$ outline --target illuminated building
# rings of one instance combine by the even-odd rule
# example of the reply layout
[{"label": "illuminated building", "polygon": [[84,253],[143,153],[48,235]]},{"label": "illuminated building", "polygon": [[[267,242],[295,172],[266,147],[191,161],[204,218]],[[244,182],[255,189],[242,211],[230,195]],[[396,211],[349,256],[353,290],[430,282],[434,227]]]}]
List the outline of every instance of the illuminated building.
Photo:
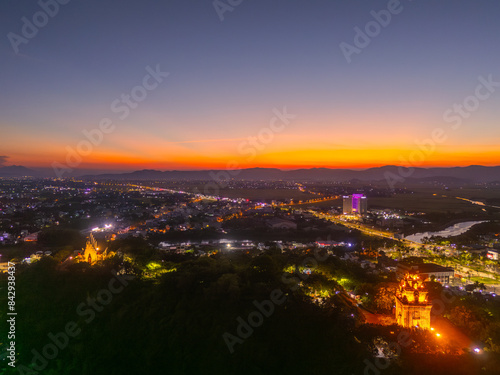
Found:
[{"label": "illuminated building", "polygon": [[362,194],[354,194],[351,196],[343,196],[343,214],[367,214],[367,197]]},{"label": "illuminated building", "polygon": [[396,307],[396,316],[397,324],[406,327],[417,327],[425,329],[430,329],[431,327],[430,315],[432,307],[432,303],[428,301],[428,291],[419,276],[415,274],[407,274],[401,281],[395,297]]},{"label": "illuminated building", "polygon": [[488,259],[493,260],[498,260],[499,258],[499,252],[495,250],[488,250],[487,255],[486,255]]},{"label": "illuminated building", "polygon": [[107,257],[107,248],[103,253],[99,248],[95,239],[91,232],[89,239],[86,243],[86,247],[83,251],[83,254],[80,253],[78,257],[80,261],[87,262],[90,264],[96,263],[94,262],[102,260]]},{"label": "illuminated building", "polygon": [[455,272],[453,268],[449,267],[444,267],[440,265],[432,263],[414,263],[402,261],[397,264],[396,270],[396,277],[401,278],[408,273],[418,274],[422,281],[437,281],[443,284],[447,284],[452,282]]},{"label": "illuminated building", "polygon": [[343,196],[343,214],[351,214],[352,212],[352,201],[350,196]]},{"label": "illuminated building", "polygon": [[297,224],[292,221],[278,218],[274,218],[266,222],[268,227],[275,229],[290,230],[296,230],[297,228]]}]

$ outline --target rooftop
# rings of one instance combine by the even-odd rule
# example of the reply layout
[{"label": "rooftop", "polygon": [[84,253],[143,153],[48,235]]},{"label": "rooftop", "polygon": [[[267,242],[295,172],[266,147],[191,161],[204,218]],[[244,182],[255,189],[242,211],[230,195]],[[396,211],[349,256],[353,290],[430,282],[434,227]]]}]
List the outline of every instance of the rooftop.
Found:
[{"label": "rooftop", "polygon": [[454,272],[454,269],[449,267],[445,267],[437,264],[431,263],[405,263],[404,261],[399,263],[400,266],[418,271],[420,273],[426,273],[449,272]]}]

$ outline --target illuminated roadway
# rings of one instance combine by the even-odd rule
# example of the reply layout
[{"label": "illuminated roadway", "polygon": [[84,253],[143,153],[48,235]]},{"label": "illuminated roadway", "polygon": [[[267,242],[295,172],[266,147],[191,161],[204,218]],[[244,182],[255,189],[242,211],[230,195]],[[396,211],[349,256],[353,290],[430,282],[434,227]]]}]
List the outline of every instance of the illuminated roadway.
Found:
[{"label": "illuminated roadway", "polygon": [[[352,229],[356,229],[366,234],[383,238],[392,239],[396,239],[393,233],[375,229],[371,228],[359,223],[353,223],[341,220],[337,216],[333,215],[324,214],[309,210],[309,212],[319,218],[326,220],[331,221],[337,224],[343,225],[347,227]],[[401,239],[401,241],[410,246],[417,247],[421,247],[423,244],[405,239]]]}]

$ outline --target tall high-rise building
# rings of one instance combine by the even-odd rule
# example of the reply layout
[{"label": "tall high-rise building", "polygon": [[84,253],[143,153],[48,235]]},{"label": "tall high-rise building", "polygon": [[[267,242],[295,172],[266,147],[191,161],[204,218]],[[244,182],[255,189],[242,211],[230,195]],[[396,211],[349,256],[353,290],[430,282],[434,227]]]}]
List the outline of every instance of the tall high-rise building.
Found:
[{"label": "tall high-rise building", "polygon": [[367,197],[362,194],[354,194],[351,196],[343,196],[343,214],[363,214],[367,213]]},{"label": "tall high-rise building", "polygon": [[343,214],[351,214],[352,212],[352,203],[351,196],[343,196]]},{"label": "tall high-rise building", "polygon": [[353,194],[352,197],[352,211],[353,213],[364,214],[367,212],[367,201],[366,197],[362,194]]}]

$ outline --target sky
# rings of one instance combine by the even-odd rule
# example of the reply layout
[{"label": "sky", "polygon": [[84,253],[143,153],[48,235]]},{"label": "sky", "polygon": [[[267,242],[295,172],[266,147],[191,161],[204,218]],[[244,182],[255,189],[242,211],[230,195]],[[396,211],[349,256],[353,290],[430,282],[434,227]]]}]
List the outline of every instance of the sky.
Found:
[{"label": "sky", "polygon": [[500,165],[499,129],[500,109],[500,2],[493,0],[332,1],[328,0],[174,0],[170,1],[92,0],[4,0],[0,5],[0,165],[21,165],[32,168],[57,168],[69,171],[88,170],[186,169],[273,167],[284,169],[312,167],[366,168],[391,164],[429,167],[433,166]]}]

